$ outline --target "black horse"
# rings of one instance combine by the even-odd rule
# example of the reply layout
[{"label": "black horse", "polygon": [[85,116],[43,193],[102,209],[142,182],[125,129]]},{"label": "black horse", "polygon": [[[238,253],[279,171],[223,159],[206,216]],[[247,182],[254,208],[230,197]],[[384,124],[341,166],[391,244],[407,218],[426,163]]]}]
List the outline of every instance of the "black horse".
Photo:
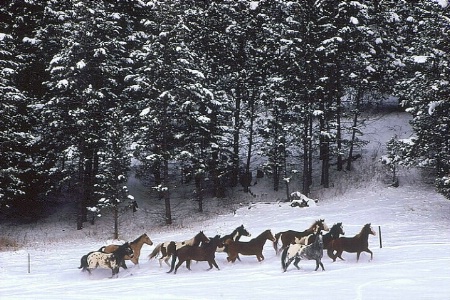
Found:
[{"label": "black horse", "polygon": [[342,222],[338,222],[340,223],[335,224],[331,227],[330,231],[324,235],[323,234],[323,239],[324,249],[328,249],[328,247],[331,242],[332,241],[340,237],[340,235],[345,235],[345,231],[344,233]]},{"label": "black horse", "polygon": [[325,270],[323,264],[321,260],[323,256],[323,237],[321,232],[315,233],[315,239],[314,243],[306,246],[298,244],[292,244],[287,248],[284,249],[282,253],[281,261],[283,272],[285,272],[292,261],[295,260],[294,265],[298,270],[299,268],[298,264],[301,259],[314,260],[316,261],[316,267],[315,271],[317,271],[320,265],[323,271]]}]

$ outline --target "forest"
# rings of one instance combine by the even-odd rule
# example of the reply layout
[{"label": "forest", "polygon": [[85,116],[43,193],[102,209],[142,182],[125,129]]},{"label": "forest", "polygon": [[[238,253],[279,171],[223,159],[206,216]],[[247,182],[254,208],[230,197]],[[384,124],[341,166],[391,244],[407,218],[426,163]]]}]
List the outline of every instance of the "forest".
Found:
[{"label": "forest", "polygon": [[450,9],[447,1],[420,0],[416,1],[393,0],[379,1],[310,0],[298,1],[264,0],[259,1],[227,0],[216,1],[72,0],[4,0],[0,7],[0,212],[18,219],[34,212],[33,207],[46,204],[49,199],[67,192],[77,195],[77,228],[81,229],[89,213],[111,207],[117,215],[120,206],[134,201],[125,185],[132,167],[140,179],[158,193],[165,206],[165,223],[171,225],[171,175],[181,173],[184,183],[193,183],[200,213],[206,196],[226,197],[228,189],[240,185],[247,192],[253,177],[262,174],[271,178],[274,191],[285,188],[293,174],[298,174],[302,193],[309,196],[315,172],[320,174],[318,184],[325,188],[330,187],[330,172],[351,171],[359,149],[364,146],[360,128],[367,112],[389,99],[412,115],[413,138],[406,141],[394,137],[389,141],[386,162],[392,170],[395,183],[395,168],[400,165],[426,168],[432,171],[438,191],[450,199]]}]

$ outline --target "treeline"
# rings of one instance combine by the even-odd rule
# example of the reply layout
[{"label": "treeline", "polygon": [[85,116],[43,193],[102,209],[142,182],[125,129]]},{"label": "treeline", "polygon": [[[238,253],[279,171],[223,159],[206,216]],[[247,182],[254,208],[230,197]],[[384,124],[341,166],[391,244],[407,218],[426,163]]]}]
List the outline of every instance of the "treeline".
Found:
[{"label": "treeline", "polygon": [[170,175],[173,164],[182,169],[185,178],[194,182],[200,212],[206,189],[216,197],[224,197],[227,188],[240,184],[249,188],[253,157],[260,157],[265,163],[261,170],[271,175],[275,191],[295,172],[302,174],[302,192],[308,196],[313,179],[313,169],[320,165],[321,185],[330,186],[330,167],[350,170],[359,135],[360,115],[364,104],[372,103],[383,96],[395,96],[414,116],[413,124],[417,138],[410,151],[403,151],[402,159],[435,168],[437,177],[448,197],[449,151],[449,7],[434,1],[276,1],[160,1],[116,0],[89,1],[75,0],[16,0],[3,2],[0,9],[0,116],[1,120],[0,201],[2,209],[16,209],[24,211],[48,198],[49,194],[70,188],[80,192],[78,228],[86,221],[88,208],[114,207],[117,214],[119,204],[131,198],[125,186],[133,157],[140,162],[140,173],[151,180],[151,184],[165,201],[165,218],[167,225],[172,222],[170,202]]}]

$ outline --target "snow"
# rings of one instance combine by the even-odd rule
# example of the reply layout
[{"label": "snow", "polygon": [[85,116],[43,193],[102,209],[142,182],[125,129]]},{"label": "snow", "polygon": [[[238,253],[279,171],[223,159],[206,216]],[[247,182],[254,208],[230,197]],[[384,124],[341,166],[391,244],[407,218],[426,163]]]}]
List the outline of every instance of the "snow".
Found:
[{"label": "snow", "polygon": [[[325,271],[314,271],[315,263],[311,261],[301,261],[301,270],[290,267],[286,273],[281,273],[280,260],[269,241],[264,248],[265,261],[258,263],[255,257],[241,255],[242,261],[233,264],[226,261],[226,253],[217,253],[216,259],[221,270],[206,271],[207,264],[203,262],[194,263],[190,272],[182,266],[176,275],[166,274],[167,266],[160,268],[157,260],[146,260],[154,246],[143,245],[139,268],[128,261],[129,270],[121,270],[118,279],[109,279],[111,271],[101,269],[94,270],[91,276],[77,269],[81,256],[92,250],[100,248],[104,243],[100,240],[96,242],[83,242],[79,240],[51,243],[47,242],[43,231],[36,230],[36,245],[30,245],[21,250],[0,253],[0,295],[7,295],[9,299],[87,299],[106,299],[112,296],[141,299],[156,297],[160,299],[257,299],[284,298],[301,293],[303,299],[328,299],[332,293],[334,299],[447,299],[450,294],[449,252],[450,240],[450,202],[434,192],[433,188],[415,183],[395,188],[370,187],[363,189],[353,189],[343,195],[320,200],[317,206],[306,208],[293,208],[287,203],[259,203],[244,205],[233,214],[226,214],[174,231],[153,231],[150,226],[143,228],[155,244],[171,239],[178,241],[188,239],[203,229],[209,236],[228,233],[241,224],[255,236],[269,228],[275,233],[289,229],[302,230],[308,228],[317,218],[324,218],[329,226],[342,221],[347,237],[357,234],[363,225],[370,222],[376,230],[381,226],[382,238],[382,249],[379,244],[379,236],[369,237],[369,247],[374,253],[374,260],[369,262],[370,255],[363,253],[357,264],[355,254],[344,253],[345,261],[332,262],[326,255],[323,259]],[[31,263],[30,274],[27,265],[29,254]],[[143,232],[135,232],[136,237]]]},{"label": "snow", "polygon": [[[133,240],[146,231],[154,243],[153,247],[145,244],[142,248],[139,267],[127,261],[128,270],[121,269],[117,279],[110,279],[111,270],[94,269],[91,276],[78,269],[81,256],[112,242],[111,224],[106,224],[105,216],[97,220],[95,225],[86,224],[84,230],[75,230],[75,224],[61,215],[31,224],[11,224],[0,222],[1,236],[13,238],[21,247],[0,252],[0,298],[11,299],[247,299],[290,299],[295,297],[309,299],[449,299],[450,291],[450,251],[450,202],[436,192],[433,186],[422,183],[416,171],[399,167],[398,174],[400,184],[398,188],[389,187],[375,178],[369,178],[364,181],[354,179],[343,187],[338,184],[331,188],[313,194],[318,203],[309,207],[291,207],[289,202],[277,202],[275,194],[262,194],[259,190],[270,185],[259,178],[258,185],[250,187],[257,197],[249,201],[239,191],[237,197],[242,197],[241,204],[234,210],[220,210],[219,200],[205,202],[207,217],[192,210],[176,216],[176,224],[169,226],[158,224],[154,217],[162,205],[149,202],[147,191],[139,193],[132,182],[129,186],[139,204],[139,210],[127,219],[121,219],[121,239]],[[168,240],[181,241],[191,238],[202,229],[208,236],[227,234],[242,224],[255,237],[266,229],[271,229],[273,234],[290,229],[302,231],[319,218],[324,218],[329,227],[342,221],[346,237],[351,237],[358,233],[364,224],[371,223],[378,235],[369,237],[369,248],[374,252],[374,259],[369,262],[370,254],[362,253],[360,261],[356,263],[356,254],[343,252],[344,261],[333,262],[325,253],[322,261],[326,271],[315,271],[315,261],[300,261],[301,270],[291,266],[286,273],[282,273],[280,261],[270,242],[266,242],[263,253],[266,259],[259,263],[254,256],[241,256],[241,261],[228,264],[225,253],[217,253],[215,258],[221,270],[206,271],[206,262],[193,263],[189,272],[183,265],[176,274],[167,274],[168,266],[159,267],[159,261],[146,259],[157,244]],[[401,139],[410,137],[410,129],[405,121],[407,114],[398,112],[388,120],[381,118],[370,121],[364,137],[370,139],[369,149],[362,156],[373,156],[373,165],[380,162],[374,157],[384,155],[382,144],[395,134]],[[370,177],[372,165],[361,171],[362,177]],[[180,205],[173,205],[174,214],[180,209]],[[380,244],[380,228],[382,249]]]}]

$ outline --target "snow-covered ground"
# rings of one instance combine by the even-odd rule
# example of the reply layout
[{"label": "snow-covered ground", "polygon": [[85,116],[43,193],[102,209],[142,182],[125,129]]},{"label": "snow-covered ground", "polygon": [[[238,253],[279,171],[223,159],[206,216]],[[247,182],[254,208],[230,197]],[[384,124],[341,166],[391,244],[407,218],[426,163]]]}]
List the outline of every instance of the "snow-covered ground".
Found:
[{"label": "snow-covered ground", "polygon": [[[104,245],[111,236],[111,222],[106,216],[81,231],[75,231],[72,211],[62,212],[32,224],[0,223],[0,234],[17,241],[20,248],[0,253],[0,299],[292,299],[450,299],[450,202],[435,192],[432,186],[422,184],[416,173],[411,170],[400,170],[400,188],[389,187],[376,167],[378,157],[383,154],[383,143],[395,134],[403,138],[410,134],[402,115],[373,121],[368,136],[372,145],[363,153],[367,166],[351,172],[353,177],[351,187],[348,179],[334,181],[334,186],[326,190],[315,189],[312,196],[319,199],[317,206],[305,208],[290,207],[289,203],[273,201],[278,196],[266,192],[270,183],[259,182],[252,189],[257,196],[251,204],[248,198],[242,197],[242,205],[232,213],[216,199],[207,203],[205,215],[189,212],[179,213],[183,204],[174,205],[175,225],[161,227],[161,218],[156,216],[156,212],[164,210],[162,204],[146,203],[148,196],[144,190],[137,197],[140,209],[135,216],[125,214],[121,219],[121,235],[131,240],[146,232],[156,245],[167,240],[183,241],[192,237],[202,229],[208,236],[229,233],[242,223],[255,236],[267,229],[271,229],[273,234],[290,229],[301,231],[307,228],[317,219],[323,218],[330,227],[335,223],[343,222],[346,236],[355,236],[365,223],[371,223],[378,236],[369,236],[369,247],[374,253],[374,259],[369,263],[370,254],[362,253],[360,262],[356,263],[356,254],[344,253],[345,261],[334,262],[325,255],[323,259],[325,271],[315,271],[315,261],[301,261],[299,271],[292,266],[283,274],[280,261],[270,242],[266,242],[263,253],[266,259],[259,263],[255,257],[241,255],[242,261],[228,264],[225,253],[218,253],[215,258],[221,270],[206,271],[208,266],[206,262],[193,263],[191,272],[182,266],[176,275],[166,273],[168,266],[159,267],[158,261],[146,259],[155,246],[143,245],[139,268],[128,261],[128,270],[121,270],[117,279],[110,279],[111,270],[96,269],[91,276],[78,270],[81,256]],[[381,228],[382,249],[379,242],[379,228]],[[239,199],[243,193],[236,192],[233,196]],[[184,203],[185,207],[191,207],[192,203]],[[222,214],[214,215],[219,210]]]},{"label": "snow-covered ground", "polygon": [[[432,188],[417,184],[393,188],[376,187],[351,190],[344,195],[320,201],[318,206],[307,208],[291,208],[288,203],[257,203],[239,208],[235,214],[222,215],[187,228],[165,233],[146,230],[155,244],[168,240],[186,240],[202,229],[210,236],[229,233],[236,227],[242,224],[255,236],[269,228],[274,233],[288,229],[305,230],[318,218],[324,218],[329,226],[342,221],[347,237],[358,233],[364,224],[370,222],[376,230],[381,226],[382,249],[379,244],[379,236],[369,236],[369,247],[374,253],[374,259],[369,263],[369,254],[363,254],[357,264],[355,254],[344,253],[345,261],[332,262],[325,254],[323,261],[326,271],[314,271],[315,265],[314,261],[301,261],[301,270],[290,267],[286,273],[281,272],[280,258],[276,256],[271,244],[267,242],[264,248],[265,261],[258,263],[255,257],[242,256],[242,262],[228,263],[224,253],[217,253],[216,258],[221,270],[206,271],[208,266],[205,262],[194,263],[190,272],[182,266],[176,275],[166,273],[167,267],[160,268],[157,260],[146,260],[154,246],[143,245],[140,267],[135,267],[128,261],[129,270],[121,270],[117,279],[109,279],[112,273],[108,270],[96,269],[91,276],[78,270],[80,257],[88,252],[99,248],[103,243],[62,242],[49,245],[41,244],[34,249],[29,246],[17,251],[0,252],[0,299],[154,299],[272,299],[276,298],[333,299],[450,299],[450,202],[437,195]],[[28,253],[31,261],[31,268],[28,274]],[[136,231],[136,237],[143,233]]]}]

